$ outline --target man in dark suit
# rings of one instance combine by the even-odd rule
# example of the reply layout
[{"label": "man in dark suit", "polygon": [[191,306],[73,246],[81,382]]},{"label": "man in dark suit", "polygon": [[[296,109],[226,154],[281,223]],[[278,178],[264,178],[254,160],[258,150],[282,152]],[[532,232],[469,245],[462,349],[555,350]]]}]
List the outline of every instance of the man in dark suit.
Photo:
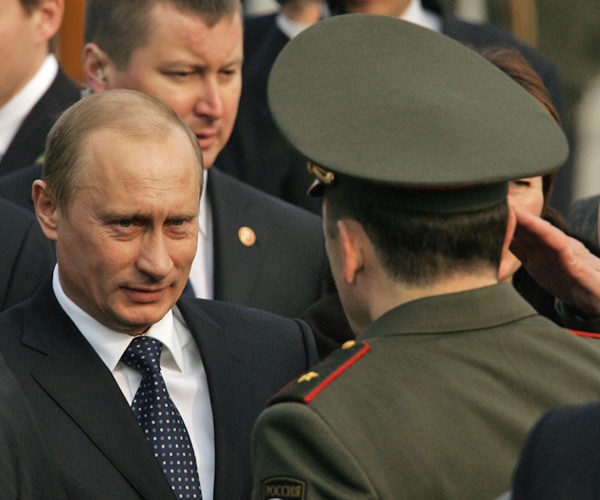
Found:
[{"label": "man in dark suit", "polygon": [[[219,152],[229,138],[237,110],[241,86],[242,42],[241,8],[237,0],[218,0],[215,13],[210,10],[212,4],[200,0],[182,5],[177,1],[159,2],[152,0],[89,0],[86,13],[86,43],[82,53],[85,78],[94,93],[113,88],[132,88],[148,93],[165,101],[193,128],[203,152],[206,180],[206,195],[202,199],[198,255],[192,268],[190,280],[196,296],[221,300],[264,309],[289,317],[297,317],[321,296],[327,266],[319,217],[267,195],[212,167]],[[29,195],[31,179],[39,176],[40,169],[33,167],[5,183],[4,193],[30,206]],[[191,23],[196,25],[195,30],[187,29]],[[203,36],[195,36],[199,29]],[[187,37],[176,37],[183,32]]]},{"label": "man in dark suit", "polygon": [[0,153],[0,177],[33,163],[43,154],[46,136],[58,114],[80,97],[80,89],[61,70],[51,50],[53,39],[60,27],[64,10],[64,0],[4,0],[0,34]]},{"label": "man in dark suit", "polygon": [[3,358],[0,358],[0,498],[9,500],[17,498],[30,499],[60,499],[64,497],[60,489],[53,468],[48,463],[48,457],[45,446],[30,408],[20,386],[8,368]]},{"label": "man in dark suit", "polygon": [[[289,144],[276,127],[268,107],[266,89],[269,72],[278,54],[294,34],[289,27],[299,9],[292,6],[293,0],[284,3],[279,13],[245,19],[243,79],[244,83],[237,120],[231,138],[218,159],[219,166],[225,171],[273,195],[313,210],[319,210],[318,205],[303,196],[310,182],[304,167],[305,159]],[[358,2],[330,0],[329,4],[334,14],[346,11],[389,15],[402,18],[441,32],[467,45],[477,49],[492,46],[514,47],[521,52],[540,76],[551,93],[553,102],[562,115],[563,109],[562,87],[557,67],[538,51],[520,42],[506,32],[489,24],[478,24],[464,21],[456,16],[440,0],[403,0]],[[565,169],[559,175],[555,197],[559,209],[566,211],[570,198],[570,173]],[[297,2],[303,6],[312,2]]]},{"label": "man in dark suit", "polygon": [[45,235],[56,242],[57,260],[54,276],[29,300],[0,315],[0,350],[25,391],[58,474],[70,498],[133,498],[164,499],[172,496],[167,466],[161,466],[131,408],[140,404],[145,379],[124,360],[134,342],[161,342],[160,377],[185,427],[179,426],[178,438],[190,442],[204,499],[247,498],[251,483],[249,454],[251,426],[269,396],[316,361],[316,352],[310,330],[301,322],[229,304],[181,297],[196,250],[198,227],[198,201],[202,188],[202,154],[192,131],[166,104],[146,94],[128,90],[113,90],[86,97],[63,114],[50,133],[42,180],[33,183],[37,215]]},{"label": "man in dark suit", "polygon": [[515,228],[515,211],[507,205],[508,181],[552,171],[568,154],[568,142],[555,121],[524,88],[474,51],[438,33],[392,17],[357,14],[322,20],[298,35],[282,51],[273,68],[268,85],[270,109],[286,137],[308,157],[319,183],[315,187],[323,196],[323,226],[332,273],[349,322],[357,336],[274,397],[256,422],[253,443],[254,499],[303,498],[494,498],[509,489],[511,474],[530,427],[542,413],[561,404],[588,401],[597,396],[600,385],[600,349],[541,317],[504,279],[514,271],[507,251]]},{"label": "man in dark suit", "polygon": [[35,217],[29,212],[20,208],[5,200],[0,200],[0,246],[2,250],[0,260],[0,311],[8,308],[28,298],[34,293],[50,272],[55,262],[54,251],[51,244],[44,236]]},{"label": "man in dark suit", "polygon": [[244,44],[243,85],[238,113],[231,137],[217,159],[218,167],[233,176],[272,195],[320,214],[320,204],[306,194],[312,180],[306,168],[306,159],[284,138],[274,122],[267,104],[267,83],[269,72],[279,52],[296,33],[316,22],[322,17],[324,2],[317,0],[283,0],[279,13],[246,18],[244,22]]}]

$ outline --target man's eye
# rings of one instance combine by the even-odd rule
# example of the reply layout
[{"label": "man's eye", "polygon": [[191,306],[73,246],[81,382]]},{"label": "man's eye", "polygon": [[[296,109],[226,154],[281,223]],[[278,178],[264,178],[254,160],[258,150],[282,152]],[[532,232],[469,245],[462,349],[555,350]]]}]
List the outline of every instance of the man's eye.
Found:
[{"label": "man's eye", "polygon": [[117,225],[120,227],[124,228],[128,228],[132,226],[134,221],[125,219],[126,220],[121,220],[117,221]]},{"label": "man's eye", "polygon": [[175,71],[167,73],[171,78],[180,79],[185,79],[189,77],[193,74],[193,72],[185,71]]}]

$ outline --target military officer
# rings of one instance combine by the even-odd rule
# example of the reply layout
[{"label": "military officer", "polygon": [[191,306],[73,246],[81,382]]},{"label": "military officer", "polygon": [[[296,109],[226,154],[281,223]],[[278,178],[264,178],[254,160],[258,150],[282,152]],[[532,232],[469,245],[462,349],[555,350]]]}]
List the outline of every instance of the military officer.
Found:
[{"label": "military officer", "polygon": [[517,222],[506,198],[509,180],[544,174],[563,162],[569,152],[566,139],[550,115],[518,84],[470,49],[442,35],[390,17],[359,14],[324,19],[288,43],[271,72],[268,95],[273,116],[285,136],[307,159],[318,181],[312,191],[323,195],[324,232],[329,260],[344,309],[357,337],[274,397],[255,425],[253,442],[254,498],[495,498],[510,488],[511,472],[529,428],[545,410],[566,403],[596,399],[600,385],[600,351],[587,339],[579,338],[538,315],[509,284],[499,283],[507,272],[505,258]]}]

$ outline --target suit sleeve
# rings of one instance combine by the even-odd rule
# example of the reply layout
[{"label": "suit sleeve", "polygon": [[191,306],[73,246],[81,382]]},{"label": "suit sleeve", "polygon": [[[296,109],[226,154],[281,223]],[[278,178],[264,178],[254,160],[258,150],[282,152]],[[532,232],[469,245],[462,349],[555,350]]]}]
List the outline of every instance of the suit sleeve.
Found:
[{"label": "suit sleeve", "polygon": [[355,499],[375,499],[377,495],[366,474],[353,456],[326,422],[308,406],[300,403],[282,402],[267,408],[258,419],[254,429],[253,440],[253,500],[294,497],[316,499],[350,498]]}]

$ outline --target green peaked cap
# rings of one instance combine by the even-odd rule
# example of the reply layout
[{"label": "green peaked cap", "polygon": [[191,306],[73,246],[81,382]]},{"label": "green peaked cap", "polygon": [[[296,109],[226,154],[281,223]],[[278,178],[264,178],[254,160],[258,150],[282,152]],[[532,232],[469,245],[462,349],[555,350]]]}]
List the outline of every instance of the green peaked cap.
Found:
[{"label": "green peaked cap", "polygon": [[400,188],[406,208],[429,211],[469,211],[498,203],[506,193],[508,180],[545,174],[555,169],[568,157],[568,144],[563,132],[550,115],[530,94],[503,72],[473,50],[441,34],[392,17],[364,14],[346,14],[319,21],[290,41],[281,52],[271,71],[268,87],[269,105],[277,125],[293,146],[311,162],[325,170],[318,176],[323,181],[329,171],[334,175],[333,185],[343,178]]}]

